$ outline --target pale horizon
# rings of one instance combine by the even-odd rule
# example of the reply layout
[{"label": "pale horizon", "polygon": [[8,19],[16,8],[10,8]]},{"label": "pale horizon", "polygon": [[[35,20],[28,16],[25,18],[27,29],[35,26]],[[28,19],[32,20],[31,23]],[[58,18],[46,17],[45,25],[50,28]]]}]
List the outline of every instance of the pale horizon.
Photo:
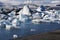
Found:
[{"label": "pale horizon", "polygon": [[30,1],[35,2],[33,1],[38,2],[42,4],[43,4],[47,3],[45,4],[54,3],[59,3],[60,1],[60,0],[0,0],[0,2],[5,3],[3,4],[8,4],[19,5],[19,4],[27,1]]}]

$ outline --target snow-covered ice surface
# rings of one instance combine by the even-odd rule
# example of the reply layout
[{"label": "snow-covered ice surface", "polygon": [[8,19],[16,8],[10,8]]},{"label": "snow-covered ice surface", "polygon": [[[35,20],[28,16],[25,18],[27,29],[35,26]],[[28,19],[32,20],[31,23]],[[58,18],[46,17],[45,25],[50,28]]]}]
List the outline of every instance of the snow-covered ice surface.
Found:
[{"label": "snow-covered ice surface", "polygon": [[9,16],[2,14],[0,14],[0,40],[11,40],[14,36],[14,38],[19,37],[28,36],[29,35],[41,33],[46,32],[48,32],[60,29],[60,12],[55,10],[43,11],[42,13],[41,8],[38,7],[36,10],[38,12],[31,14],[29,7],[25,5],[23,8],[24,9],[22,9],[17,13],[20,15],[14,15],[16,14],[15,11],[13,11],[7,15],[9,15]]}]

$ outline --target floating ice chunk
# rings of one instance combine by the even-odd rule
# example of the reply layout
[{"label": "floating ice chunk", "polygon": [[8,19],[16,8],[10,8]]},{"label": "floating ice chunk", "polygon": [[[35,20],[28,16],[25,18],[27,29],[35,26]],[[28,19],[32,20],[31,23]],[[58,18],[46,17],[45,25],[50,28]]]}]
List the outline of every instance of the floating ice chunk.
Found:
[{"label": "floating ice chunk", "polygon": [[2,20],[0,21],[1,25],[1,28],[10,29],[7,27],[10,27],[6,25],[11,25],[11,23],[7,20]]},{"label": "floating ice chunk", "polygon": [[32,15],[33,17],[32,23],[37,24],[39,23],[41,18],[42,18],[43,15],[40,13],[36,13]]},{"label": "floating ice chunk", "polygon": [[44,11],[48,14],[52,14],[52,11],[50,9],[49,11]]},{"label": "floating ice chunk", "polygon": [[39,12],[45,11],[45,7],[42,5],[38,7],[37,10]]},{"label": "floating ice chunk", "polygon": [[7,20],[2,20],[1,23],[7,25],[5,24],[10,24],[8,25],[12,24]]},{"label": "floating ice chunk", "polygon": [[7,15],[11,16],[15,16],[16,13],[13,11]]},{"label": "floating ice chunk", "polygon": [[8,17],[8,19],[7,20],[11,22],[14,18],[15,17]]},{"label": "floating ice chunk", "polygon": [[8,18],[8,16],[7,15],[2,18],[7,20]]},{"label": "floating ice chunk", "polygon": [[12,26],[15,28],[20,28],[20,26],[21,22],[16,18],[12,20]]},{"label": "floating ice chunk", "polygon": [[[21,22],[27,22],[25,21],[29,19],[27,18],[29,17],[25,16],[20,19],[19,20],[23,21]],[[22,19],[23,20],[21,20],[21,19]]]},{"label": "floating ice chunk", "polygon": [[1,27],[1,22],[0,25]]},{"label": "floating ice chunk", "polygon": [[20,10],[19,14],[27,15],[31,15],[29,7],[25,5],[22,10]]},{"label": "floating ice chunk", "polygon": [[58,17],[59,19],[58,12],[55,10],[49,10],[51,11],[46,11],[44,12],[49,13],[42,18],[46,20],[47,20],[47,19],[54,22],[55,20],[59,20]]},{"label": "floating ice chunk", "polygon": [[0,28],[5,28],[6,26],[6,25],[0,22]]},{"label": "floating ice chunk", "polygon": [[48,15],[46,15],[42,18],[45,19],[49,19],[50,16]]},{"label": "floating ice chunk", "polygon": [[0,22],[0,24],[0,29],[2,26]]},{"label": "floating ice chunk", "polygon": [[41,12],[41,7],[38,7],[36,10],[39,12]]},{"label": "floating ice chunk", "polygon": [[26,22],[28,20],[28,16],[30,16],[31,15],[30,10],[28,6],[24,6],[22,10],[18,12],[19,15],[18,16],[19,20],[23,22]]},{"label": "floating ice chunk", "polygon": [[15,20],[12,20],[12,26],[16,27],[17,19],[13,19]]},{"label": "floating ice chunk", "polygon": [[11,17],[9,17],[8,20],[10,21],[14,18]]},{"label": "floating ice chunk", "polygon": [[41,17],[43,18],[45,14],[46,13],[41,13]]},{"label": "floating ice chunk", "polygon": [[24,22],[26,22],[27,21],[29,17],[25,15],[21,14],[19,16],[18,14],[19,21]]},{"label": "floating ice chunk", "polygon": [[19,15],[22,14],[23,10],[22,8],[18,13]]},{"label": "floating ice chunk", "polygon": [[40,19],[41,18],[40,14],[41,15],[40,13],[36,13],[32,15],[33,17],[33,19]]},{"label": "floating ice chunk", "polygon": [[6,25],[6,28],[4,29],[9,30],[13,27],[10,25]]},{"label": "floating ice chunk", "polygon": [[56,19],[50,15],[45,15],[43,19],[53,21]]},{"label": "floating ice chunk", "polygon": [[40,19],[36,19],[32,20],[32,23],[37,24],[40,22]]},{"label": "floating ice chunk", "polygon": [[0,13],[0,17],[1,19],[5,17],[7,15],[1,14]]},{"label": "floating ice chunk", "polygon": [[23,9],[23,14],[26,15],[31,15],[30,11],[28,7],[29,6],[24,6]]},{"label": "floating ice chunk", "polygon": [[18,38],[18,35],[14,34],[13,37],[14,38]]}]

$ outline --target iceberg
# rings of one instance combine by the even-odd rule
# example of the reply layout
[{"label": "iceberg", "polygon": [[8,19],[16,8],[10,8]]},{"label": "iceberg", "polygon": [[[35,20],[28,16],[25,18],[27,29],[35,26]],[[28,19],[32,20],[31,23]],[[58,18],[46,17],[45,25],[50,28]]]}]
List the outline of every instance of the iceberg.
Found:
[{"label": "iceberg", "polygon": [[49,20],[53,21],[58,20],[59,16],[57,15],[59,15],[57,11],[53,10],[48,10],[50,11],[44,11],[47,13],[43,18],[43,19],[48,20]]},{"label": "iceberg", "polygon": [[3,14],[0,14],[0,18],[2,19],[7,16]]},{"label": "iceberg", "polygon": [[41,20],[40,19],[44,20],[43,19],[44,14],[45,15],[42,11],[42,13],[38,13],[38,12],[32,15],[33,18],[32,23],[39,23]]},{"label": "iceberg", "polygon": [[16,27],[17,22],[18,20],[17,19],[13,19],[12,22],[12,26],[15,27]]},{"label": "iceberg", "polygon": [[6,28],[6,25],[2,23],[0,23],[0,28]]},{"label": "iceberg", "polygon": [[9,26],[11,25],[9,21],[5,20],[1,20],[0,23],[0,27],[6,29],[7,30],[11,30],[9,29],[13,26]]},{"label": "iceberg", "polygon": [[27,19],[28,21],[30,14],[31,16],[30,10],[28,6],[24,6],[23,9],[18,12],[19,15],[18,16],[19,20],[23,22],[27,22]]},{"label": "iceberg", "polygon": [[12,11],[12,12],[8,14],[8,15],[12,17],[15,16],[16,12],[14,11]]},{"label": "iceberg", "polygon": [[34,19],[33,18],[32,23],[37,24],[41,23],[40,22],[40,19]]},{"label": "iceberg", "polygon": [[40,12],[45,11],[45,7],[42,5],[40,6],[36,9],[39,13]]},{"label": "iceberg", "polygon": [[32,15],[33,17],[33,19],[40,19],[41,18],[41,14],[40,13],[36,13]]},{"label": "iceberg", "polygon": [[38,7],[36,10],[36,11],[41,12],[41,7]]},{"label": "iceberg", "polygon": [[20,10],[18,14],[21,14],[30,16],[31,15],[29,7],[26,5],[25,5],[22,10]]},{"label": "iceberg", "polygon": [[[41,16],[40,16],[41,14],[40,13],[36,13],[32,15],[32,17],[33,19],[32,19],[32,23],[39,23],[40,22]],[[40,15],[39,14],[40,14]]]},{"label": "iceberg", "polygon": [[30,10],[28,6],[24,6],[23,9],[22,15],[23,13],[23,15],[27,15],[30,16],[31,15]]},{"label": "iceberg", "polygon": [[40,23],[41,21],[44,22],[54,22],[58,20],[58,24],[60,20],[60,17],[58,11],[57,11],[53,9],[54,10],[50,10],[39,13],[39,12],[33,14],[32,16],[33,18],[32,23]]},{"label": "iceberg", "polygon": [[0,21],[1,23],[6,25],[6,24],[10,25],[11,23],[7,20],[2,20]]},{"label": "iceberg", "polygon": [[11,22],[14,18],[12,17],[8,17],[8,19],[7,20]]},{"label": "iceberg", "polygon": [[20,28],[21,22],[22,21],[18,21],[20,20],[16,18],[14,19],[13,19],[11,23],[12,25],[12,27],[16,28]]},{"label": "iceberg", "polygon": [[[22,22],[23,23],[34,23],[35,24],[36,23],[37,24],[41,22],[55,22],[60,23],[60,13],[59,15],[58,11],[54,10],[42,11],[41,9],[43,8],[39,7],[35,10],[38,12],[32,14],[29,7],[26,5],[22,8],[24,9],[22,9],[17,13],[20,15],[15,15],[16,13],[17,12],[13,11],[7,15],[1,14],[0,15],[1,19],[0,17],[0,24],[1,22],[0,26],[5,28],[5,29],[9,30],[13,27],[14,28],[20,28]],[[8,17],[8,15],[9,15],[9,16]],[[57,20],[58,20],[58,21],[57,22]],[[4,25],[4,26],[3,27],[3,25]]]},{"label": "iceberg", "polygon": [[25,22],[26,21],[28,17],[24,15],[20,14],[19,16],[19,20],[23,22]]}]

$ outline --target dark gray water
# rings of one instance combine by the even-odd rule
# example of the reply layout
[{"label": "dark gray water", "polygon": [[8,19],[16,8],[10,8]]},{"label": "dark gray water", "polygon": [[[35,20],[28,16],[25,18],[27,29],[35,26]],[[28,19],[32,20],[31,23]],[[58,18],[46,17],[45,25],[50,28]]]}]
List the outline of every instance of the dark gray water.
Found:
[{"label": "dark gray water", "polygon": [[[56,23],[45,23],[35,24],[29,23],[25,24],[27,23],[22,23],[20,27],[22,28],[17,29],[19,28],[9,30],[1,29],[0,30],[0,40],[8,40],[12,39],[14,34],[17,34],[19,36],[17,37],[22,37],[30,35],[42,33],[46,32],[50,32],[55,30],[59,30],[60,28],[60,24]],[[35,29],[35,31],[30,31],[31,29]]]}]

